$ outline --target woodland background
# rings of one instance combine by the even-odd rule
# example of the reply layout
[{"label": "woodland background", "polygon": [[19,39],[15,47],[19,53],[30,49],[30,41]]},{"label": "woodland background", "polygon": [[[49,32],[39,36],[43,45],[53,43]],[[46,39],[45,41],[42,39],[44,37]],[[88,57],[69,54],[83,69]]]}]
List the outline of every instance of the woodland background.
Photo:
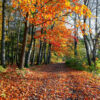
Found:
[{"label": "woodland background", "polygon": [[[86,18],[78,14],[83,14],[79,10],[79,6],[75,8],[75,14],[74,11],[69,14],[66,16],[61,16],[61,14],[58,16],[59,18],[55,20],[55,18],[50,24],[50,21],[44,22],[42,24],[43,28],[39,25],[35,26],[30,23],[30,25],[29,26],[25,26],[25,21],[24,14],[22,17],[20,9],[24,9],[25,8],[15,9],[12,6],[11,0],[3,0],[3,4],[1,0],[0,5],[0,19],[1,17],[0,24],[1,29],[0,32],[0,38],[1,42],[0,43],[1,47],[0,51],[1,57],[0,63],[4,66],[11,64],[16,64],[20,66],[20,67],[24,66],[24,62],[27,67],[31,65],[37,64],[50,63],[50,58],[51,62],[56,62],[63,59],[65,62],[66,58],[68,58],[67,62],[73,60],[80,60],[79,63],[83,62],[90,66],[95,66],[96,62],[96,58],[98,63],[99,62],[100,46],[100,38],[99,26],[100,28],[99,21],[99,17],[100,7],[99,0],[95,0],[75,1],[87,6],[91,11],[92,15],[88,15],[88,17]],[[25,39],[25,31],[27,31],[28,32],[27,37],[27,43],[24,49],[23,44],[23,39]],[[70,6],[70,1],[68,1],[66,6]],[[50,17],[52,17],[50,15],[46,15],[47,19],[46,20]],[[50,31],[54,32],[53,34],[49,35]],[[21,64],[21,60],[23,60],[23,65],[19,65]],[[22,55],[21,50],[25,50],[24,51]],[[13,4],[13,6],[17,5],[18,4]],[[85,27],[85,29],[84,30],[81,28]],[[37,19],[37,23],[39,24],[39,22]],[[67,39],[64,41],[65,37]],[[48,29],[48,33],[47,31],[46,29]],[[52,59],[51,59],[51,55],[52,55]],[[84,10],[83,15],[85,11]],[[67,8],[70,9],[72,8]],[[27,29],[25,28],[28,27]]]},{"label": "woodland background", "polygon": [[[57,100],[56,93],[60,93],[61,98],[71,98],[67,100],[78,98],[82,100],[82,98],[89,100],[95,98],[100,98],[100,79],[94,74],[100,75],[100,16],[100,0],[0,0],[0,80],[1,84],[0,85],[0,98],[9,98],[11,97],[22,98],[25,96],[35,98],[40,98],[45,100],[45,98]],[[49,91],[49,86],[53,89]],[[33,88],[35,92],[31,92]],[[67,89],[64,88],[67,84]],[[66,62],[66,65],[62,64]],[[57,85],[59,88],[57,91]],[[26,90],[29,93],[25,93]],[[32,97],[33,93],[35,97]],[[48,94],[50,94],[50,98],[49,98]],[[53,84],[57,84],[56,86]],[[82,72],[78,71],[81,70]]]}]

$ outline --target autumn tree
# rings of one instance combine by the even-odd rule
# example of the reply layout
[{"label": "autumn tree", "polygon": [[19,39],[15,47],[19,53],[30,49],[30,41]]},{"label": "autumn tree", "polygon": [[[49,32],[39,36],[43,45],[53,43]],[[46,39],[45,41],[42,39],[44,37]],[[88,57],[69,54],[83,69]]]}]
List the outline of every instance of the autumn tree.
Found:
[{"label": "autumn tree", "polygon": [[[28,21],[30,24],[34,24],[32,25],[37,26],[37,24],[40,28],[42,24],[43,25],[47,27],[48,25],[52,24],[53,20],[57,20],[58,19],[62,16],[66,16],[70,13],[74,12],[82,14],[80,13],[82,12],[81,10],[85,9],[83,8],[78,12],[74,9],[76,6],[80,8],[82,7],[81,5],[76,2],[78,1],[73,0],[72,3],[68,1],[65,0],[61,1],[63,0],[59,1],[58,0],[54,1],[49,1],[49,0],[47,1],[45,0],[41,2],[42,1],[31,1],[31,2],[26,0],[22,1],[20,0],[16,1],[18,0],[14,1],[13,2],[13,7],[20,8],[21,10],[22,15],[25,17],[25,23],[24,38],[23,42],[22,51],[20,63],[20,67],[21,69],[24,65],[25,54],[25,50],[27,38],[27,27],[28,29],[27,25]],[[89,9],[86,13],[88,12],[89,15]],[[58,7],[59,5],[59,9]]]}]

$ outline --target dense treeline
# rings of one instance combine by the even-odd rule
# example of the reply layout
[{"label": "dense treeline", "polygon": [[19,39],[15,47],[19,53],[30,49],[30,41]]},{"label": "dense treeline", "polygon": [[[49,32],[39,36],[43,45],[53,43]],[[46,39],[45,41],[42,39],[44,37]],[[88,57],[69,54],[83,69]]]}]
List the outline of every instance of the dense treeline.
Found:
[{"label": "dense treeline", "polygon": [[[5,66],[11,64],[15,64],[19,66],[19,68],[23,68],[24,66],[28,67],[31,65],[38,64],[49,64],[51,61],[52,54],[51,53],[55,54],[55,51],[59,56],[59,52],[64,54],[68,58],[73,56],[77,58],[78,56],[82,56],[84,55],[80,55],[83,51],[81,50],[85,49],[85,56],[82,58],[87,58],[88,65],[92,66],[92,64],[96,66],[96,58],[100,58],[99,54],[100,52],[99,39],[100,35],[99,28],[99,20],[98,22],[100,8],[99,7],[99,1],[97,0],[93,1],[87,0],[81,1],[80,4],[85,4],[81,6],[80,7],[79,2],[80,1],[75,0],[71,0],[70,2],[66,0],[61,1],[62,0],[56,1],[50,1],[48,0],[48,2],[45,0],[42,2],[36,2],[31,4],[24,0],[23,3],[19,0],[20,4],[17,4],[18,0],[12,1],[14,0],[2,0],[4,1],[0,2],[2,5],[0,9],[2,9],[2,32],[0,46],[1,44],[1,52],[0,50],[1,58],[0,63],[5,67]],[[58,35],[57,27],[58,28],[60,34],[60,31],[62,35],[58,38],[57,33]],[[64,48],[63,49],[62,43],[63,45],[63,39],[65,39],[66,44]],[[67,28],[62,30],[58,27],[60,26],[63,28]],[[85,47],[80,48],[78,47],[82,45]],[[66,4],[62,6],[62,4],[66,1]],[[33,8],[31,8],[32,4],[34,4]],[[83,36],[79,36],[81,32]],[[71,23],[71,29],[69,29],[70,25]],[[94,23],[92,19],[96,20],[95,21]],[[66,6],[67,10],[64,10]],[[72,22],[68,21],[71,19]],[[82,9],[82,12],[79,10]],[[57,9],[58,7],[59,5],[59,9]],[[31,12],[30,14],[30,10],[32,10]],[[54,5],[55,3],[55,6],[51,6]],[[25,5],[22,4],[25,3]],[[92,16],[91,14],[92,11]],[[50,34],[53,33],[52,35]],[[70,51],[65,51],[68,50]]]},{"label": "dense treeline", "polygon": [[[10,5],[11,1],[6,1],[4,0],[2,3],[2,31],[3,29],[2,33],[1,44],[2,44],[1,49],[1,64],[4,66],[8,64],[15,64],[19,65],[19,61],[24,62],[24,61],[20,61],[24,59],[25,61],[25,65],[27,68],[30,63],[31,65],[44,63],[46,64],[50,63],[51,55],[51,45],[49,42],[48,45],[45,41],[41,41],[41,39],[35,39],[34,36],[36,33],[36,31],[42,32],[40,33],[43,34],[43,29],[35,30],[37,29],[33,26],[32,25],[28,26],[26,21],[25,26],[23,20],[25,19],[20,15],[19,11],[15,12],[16,13],[11,13],[12,11],[12,6]],[[23,40],[24,34],[27,30],[27,37],[30,39],[27,42],[27,47],[22,47],[22,42],[25,41],[26,43],[25,37]],[[26,48],[28,50],[20,52],[22,48]],[[21,66],[23,66],[22,64]]]}]

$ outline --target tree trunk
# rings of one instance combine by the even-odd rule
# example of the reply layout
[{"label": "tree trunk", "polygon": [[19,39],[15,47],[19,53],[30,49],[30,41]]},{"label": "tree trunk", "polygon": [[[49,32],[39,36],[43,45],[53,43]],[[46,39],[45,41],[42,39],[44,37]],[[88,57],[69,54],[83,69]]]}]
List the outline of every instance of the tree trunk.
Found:
[{"label": "tree trunk", "polygon": [[14,33],[11,33],[11,62],[13,65],[14,61],[14,35],[13,37]]},{"label": "tree trunk", "polygon": [[5,66],[5,2],[7,1],[3,0],[2,5],[2,34],[1,47],[1,63],[4,68]]},{"label": "tree trunk", "polygon": [[26,55],[25,66],[28,67],[29,65],[31,55],[33,46],[34,41],[32,40],[34,40],[34,36],[35,32],[34,27],[32,27],[32,33],[31,42],[29,48],[29,49]]},{"label": "tree trunk", "polygon": [[[25,52],[27,41],[28,29],[28,21],[26,20],[25,23],[24,36],[22,47],[20,60],[19,67],[20,69],[24,68],[25,56]],[[28,18],[28,14],[26,14],[26,19]]]},{"label": "tree trunk", "polygon": [[34,38],[34,42],[33,47],[34,47],[33,54],[32,58],[31,65],[34,65],[35,59],[35,55],[36,49],[35,44],[36,46],[36,40]]},{"label": "tree trunk", "polygon": [[[42,55],[43,48],[43,44],[40,38],[40,45],[39,54],[37,59],[37,63],[38,65],[41,64],[41,61],[42,57],[41,59]],[[43,34],[43,27],[41,30],[41,34]]]},{"label": "tree trunk", "polygon": [[47,59],[46,54],[47,54],[46,49],[47,45],[45,41],[44,43],[44,64],[46,64],[46,59],[47,61],[46,57]]},{"label": "tree trunk", "polygon": [[17,37],[17,45],[16,58],[16,62],[18,65],[19,61],[19,41],[21,30],[20,26],[21,28],[21,21],[19,21],[19,27]]},{"label": "tree trunk", "polygon": [[[83,29],[84,34],[83,38],[84,36],[84,40],[86,51],[87,59],[88,61],[88,63],[91,67],[91,60],[89,52],[89,49],[87,41],[87,36],[85,35],[86,29]],[[85,25],[86,22],[86,17],[84,15],[83,19]],[[87,0],[84,0],[84,5],[87,5]]]},{"label": "tree trunk", "polygon": [[7,46],[8,50],[7,51],[7,59],[8,57],[7,61],[8,59],[8,65],[10,61],[10,60],[9,56],[10,58],[9,54],[10,48],[9,44],[10,44],[8,41]]},{"label": "tree trunk", "polygon": [[41,59],[42,47],[42,41],[40,39],[40,45],[39,54],[37,60],[37,65],[41,64]]},{"label": "tree trunk", "polygon": [[87,56],[88,64],[91,65],[91,59],[90,58],[88,45],[86,39],[86,35],[84,35],[84,40],[86,51]]},{"label": "tree trunk", "polygon": [[[94,64],[95,66],[96,56],[96,51],[97,39],[94,39],[93,44],[93,59],[92,57]],[[96,16],[95,29],[95,33],[97,36],[97,31],[98,25],[97,27],[98,18],[97,20],[98,16],[98,0],[96,0]]]},{"label": "tree trunk", "polygon": [[[77,41],[78,40],[74,39],[74,55],[77,56]],[[75,31],[74,35],[76,39],[77,36],[77,32],[76,23],[76,17],[77,17],[75,13],[74,25]]]},{"label": "tree trunk", "polygon": [[43,59],[44,49],[44,42],[42,45],[41,55],[40,59],[40,63],[42,63]]},{"label": "tree trunk", "polygon": [[49,42],[48,52],[47,59],[47,63],[48,65],[51,61],[51,44]]}]

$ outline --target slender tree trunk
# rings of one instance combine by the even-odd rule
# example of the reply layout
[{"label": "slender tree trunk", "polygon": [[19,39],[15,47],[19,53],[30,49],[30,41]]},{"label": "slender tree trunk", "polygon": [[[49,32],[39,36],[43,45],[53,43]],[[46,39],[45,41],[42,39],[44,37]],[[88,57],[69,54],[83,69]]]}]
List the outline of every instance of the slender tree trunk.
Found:
[{"label": "slender tree trunk", "polygon": [[47,45],[45,41],[44,44],[44,64],[46,64],[46,59],[47,61],[46,57],[46,53],[47,55],[46,49]]},{"label": "slender tree trunk", "polygon": [[[91,65],[91,60],[89,52],[89,49],[87,41],[87,36],[84,34],[83,38],[84,36],[84,41],[86,50],[87,60],[88,60],[88,64]],[[86,22],[86,16],[83,17],[84,25]],[[87,0],[84,0],[84,5],[87,5]],[[86,30],[86,29],[83,29],[83,31],[85,34]]]},{"label": "slender tree trunk", "polygon": [[[37,63],[38,65],[41,64],[41,58],[42,60],[41,56],[42,58],[42,52],[43,48],[42,50],[43,44],[41,40],[40,38],[40,45],[39,54],[37,59]],[[43,34],[43,27],[41,30],[41,34]]]},{"label": "slender tree trunk", "polygon": [[30,59],[32,51],[34,41],[34,37],[35,31],[33,26],[32,29],[32,33],[31,42],[29,48],[29,49],[26,55],[25,66],[28,67],[30,62]]},{"label": "slender tree trunk", "polygon": [[[92,57],[94,64],[95,66],[96,56],[96,49],[97,43],[97,39],[95,38],[93,42],[93,59]],[[97,20],[98,16],[98,0],[96,0],[96,15],[97,19],[96,17],[95,28],[95,33],[97,36],[97,29],[98,25],[97,27],[98,18]]]},{"label": "slender tree trunk", "polygon": [[51,61],[51,44],[49,42],[48,49],[48,54],[47,59],[47,63],[48,65]]},{"label": "slender tree trunk", "polygon": [[41,52],[40,63],[42,63],[43,59],[44,47],[44,43],[42,43],[42,48]]},{"label": "slender tree trunk", "polygon": [[34,39],[34,44],[33,45],[34,49],[33,50],[33,54],[32,58],[31,65],[34,65],[35,59],[36,46],[35,47],[36,43],[36,39]]},{"label": "slender tree trunk", "polygon": [[[74,39],[74,55],[77,56],[77,41],[78,40]],[[75,31],[74,35],[76,39],[77,38],[77,34],[76,21],[76,17],[77,17],[75,13],[74,25]]]},{"label": "slender tree trunk", "polygon": [[93,45],[93,40],[91,30],[91,18],[89,18],[89,29],[90,33],[89,31],[90,37],[90,42],[91,40],[90,45],[90,49],[92,55],[93,51],[92,47],[94,44]]},{"label": "slender tree trunk", "polygon": [[[89,52],[89,49],[87,41],[87,36],[86,35],[82,36],[84,37],[84,40],[86,51],[87,56],[88,64],[91,65],[91,60]],[[86,23],[86,18],[84,16],[84,23]],[[86,30],[84,28],[83,32],[84,30],[84,34]]]},{"label": "slender tree trunk", "polygon": [[[25,23],[24,36],[22,47],[20,59],[19,67],[20,69],[24,68],[25,56],[25,52],[27,41],[28,29],[28,21],[26,20]],[[26,19],[28,18],[28,14],[26,14]]]},{"label": "slender tree trunk", "polygon": [[14,35],[13,37],[14,33],[11,33],[11,60],[12,58],[11,62],[13,65],[14,61]]},{"label": "slender tree trunk", "polygon": [[1,47],[1,63],[4,68],[5,66],[5,2],[7,1],[3,0],[2,3],[2,34]]},{"label": "slender tree trunk", "polygon": [[40,45],[39,54],[37,60],[37,65],[41,64],[40,61],[41,63],[41,59],[42,47],[42,41],[40,39]]},{"label": "slender tree trunk", "polygon": [[20,26],[21,28],[21,20],[19,23],[19,27],[17,37],[17,45],[16,58],[16,62],[18,65],[19,61],[19,41],[21,30]]},{"label": "slender tree trunk", "polygon": [[[48,48],[47,60],[47,64],[49,64],[51,61],[51,43],[49,43]],[[51,30],[53,30],[55,23],[54,21],[54,24],[51,26]]]},{"label": "slender tree trunk", "polygon": [[91,65],[91,61],[89,51],[88,45],[86,39],[86,35],[84,35],[84,40],[86,51],[87,56],[88,64]]},{"label": "slender tree trunk", "polygon": [[[87,56],[88,64],[91,65],[91,60],[89,52],[89,49],[87,41],[87,36],[84,34],[84,37],[83,35],[84,39],[84,40],[86,51]],[[86,18],[84,18],[84,23],[86,23]],[[83,32],[84,30],[84,33],[85,33],[86,30],[84,28]]]},{"label": "slender tree trunk", "polygon": [[[7,45],[7,59],[8,57],[7,61],[9,65],[10,62],[10,42],[8,40]],[[7,34],[9,38],[9,34],[10,26],[9,28],[10,23],[9,19],[10,21],[10,16],[9,14],[8,21],[8,30]]]},{"label": "slender tree trunk", "polygon": [[10,55],[9,54],[10,48],[9,44],[10,44],[8,41],[8,56],[7,54],[8,58],[8,65],[10,62]]}]

